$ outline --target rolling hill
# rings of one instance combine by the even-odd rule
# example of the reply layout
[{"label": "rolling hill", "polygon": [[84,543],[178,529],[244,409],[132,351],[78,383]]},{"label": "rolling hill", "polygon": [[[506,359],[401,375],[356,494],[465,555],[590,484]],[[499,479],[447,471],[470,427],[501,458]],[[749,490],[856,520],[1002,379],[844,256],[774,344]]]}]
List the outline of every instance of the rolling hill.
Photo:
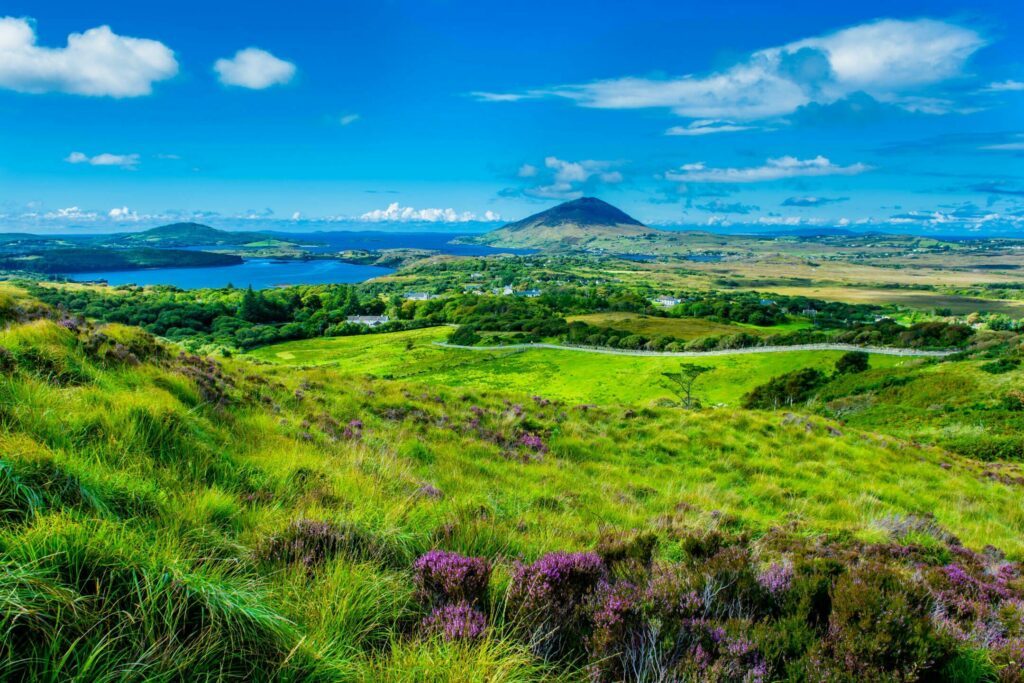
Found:
[{"label": "rolling hill", "polygon": [[227,231],[196,223],[184,222],[165,225],[134,233],[120,233],[103,239],[102,244],[106,246],[117,246],[158,247],[163,248],[193,246],[237,246],[274,238],[270,234],[262,232],[241,232]]}]

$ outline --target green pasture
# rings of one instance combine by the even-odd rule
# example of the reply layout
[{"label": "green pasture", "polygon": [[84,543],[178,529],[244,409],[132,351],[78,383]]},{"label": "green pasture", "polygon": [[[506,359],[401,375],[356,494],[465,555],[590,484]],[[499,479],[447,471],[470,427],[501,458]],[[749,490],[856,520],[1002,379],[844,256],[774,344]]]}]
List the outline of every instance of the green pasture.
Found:
[{"label": "green pasture", "polygon": [[[273,345],[254,350],[249,356],[263,361],[294,366],[330,365],[340,371],[454,386],[517,391],[580,403],[619,404],[643,404],[672,396],[661,384],[661,374],[678,368],[680,358],[625,356],[545,349],[496,351],[476,351],[440,348],[434,342],[445,340],[451,329],[442,327],[396,333],[303,340]],[[736,405],[744,394],[777,375],[811,366],[830,373],[841,352],[799,351],[782,353],[726,355],[684,359],[715,368],[698,382],[697,394],[705,403]],[[872,355],[871,362],[874,367],[892,367],[908,361],[899,357]]]}]

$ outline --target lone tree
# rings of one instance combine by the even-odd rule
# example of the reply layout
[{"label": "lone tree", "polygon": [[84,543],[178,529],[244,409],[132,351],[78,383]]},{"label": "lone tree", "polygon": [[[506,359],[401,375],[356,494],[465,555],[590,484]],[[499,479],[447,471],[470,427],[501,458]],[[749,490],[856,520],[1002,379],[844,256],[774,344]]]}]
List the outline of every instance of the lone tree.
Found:
[{"label": "lone tree", "polygon": [[678,397],[686,408],[692,408],[700,402],[692,397],[693,386],[698,378],[705,373],[712,371],[713,367],[687,363],[680,363],[679,370],[675,372],[668,372],[662,373],[664,386]]}]

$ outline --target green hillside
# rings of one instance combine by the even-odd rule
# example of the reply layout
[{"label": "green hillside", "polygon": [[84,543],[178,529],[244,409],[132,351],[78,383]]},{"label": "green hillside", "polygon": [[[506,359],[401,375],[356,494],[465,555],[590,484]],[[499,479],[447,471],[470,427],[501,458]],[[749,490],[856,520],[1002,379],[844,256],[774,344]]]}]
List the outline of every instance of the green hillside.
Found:
[{"label": "green hillside", "polygon": [[896,438],[791,413],[584,405],[516,392],[372,378],[325,367],[302,369],[188,355],[133,328],[63,318],[8,288],[0,298],[0,468],[0,678],[26,680],[449,680],[453,681],[620,680],[648,636],[647,658],[686,680],[807,680],[826,673],[838,680],[989,680],[999,672],[1014,674],[1022,592],[1018,561],[1024,558],[1024,509],[1018,483],[987,477],[977,462]]}]

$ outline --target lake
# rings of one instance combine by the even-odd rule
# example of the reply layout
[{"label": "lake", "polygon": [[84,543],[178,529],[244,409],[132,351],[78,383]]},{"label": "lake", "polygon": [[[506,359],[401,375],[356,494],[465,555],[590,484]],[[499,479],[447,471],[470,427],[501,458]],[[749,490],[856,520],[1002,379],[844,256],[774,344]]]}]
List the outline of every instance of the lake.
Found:
[{"label": "lake", "polygon": [[270,259],[249,259],[238,265],[210,268],[174,268],[84,273],[76,274],[70,277],[78,281],[92,281],[105,280],[111,285],[133,284],[142,285],[172,285],[183,289],[214,288],[224,287],[230,284],[240,288],[251,286],[255,289],[264,289],[284,285],[309,284],[354,283],[393,273],[393,269],[374,266],[352,264],[331,260],[297,261],[286,261]]},{"label": "lake", "polygon": [[[71,275],[71,279],[78,281],[106,280],[109,284],[170,285],[184,289],[217,288],[230,284],[242,288],[252,286],[255,290],[285,285],[310,284],[355,283],[392,273],[395,269],[345,263],[332,260],[298,261],[252,258],[239,265],[213,268],[172,268],[82,273]],[[459,256],[479,256],[502,253],[529,254],[536,250],[518,249],[498,249],[486,246],[467,244],[450,244],[451,240],[466,235],[447,233],[402,233],[379,231],[339,231],[333,232],[298,233],[271,232],[280,239],[318,244],[305,249],[314,254],[331,253],[351,249],[375,250],[400,248],[425,249]],[[205,249],[197,245],[191,249]]]}]

